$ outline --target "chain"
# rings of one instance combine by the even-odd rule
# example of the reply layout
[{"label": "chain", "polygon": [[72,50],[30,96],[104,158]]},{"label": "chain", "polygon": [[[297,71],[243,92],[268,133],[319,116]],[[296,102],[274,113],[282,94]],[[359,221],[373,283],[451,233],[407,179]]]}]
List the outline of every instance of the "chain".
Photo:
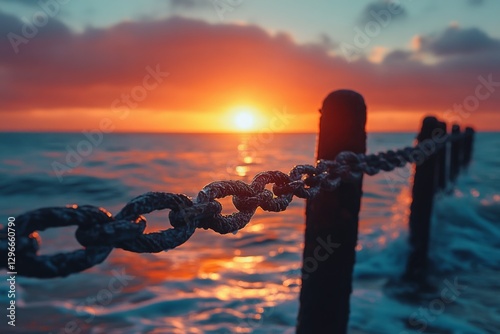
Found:
[{"label": "chain", "polygon": [[[433,147],[426,146],[424,142],[414,147],[407,147],[399,150],[367,155],[350,152],[342,152],[333,160],[319,160],[316,165],[295,165],[288,174],[278,171],[267,171],[256,174],[250,184],[240,181],[216,181],[205,186],[193,200],[186,195],[160,192],[149,192],[132,199],[114,216],[105,209],[89,205],[43,208],[27,212],[16,217],[16,268],[19,275],[42,278],[61,277],[85,270],[104,261],[114,248],[118,248],[137,253],[155,253],[176,248],[188,240],[197,228],[210,229],[221,234],[234,233],[246,226],[259,207],[265,211],[276,212],[285,211],[294,197],[310,199],[315,197],[322,191],[332,191],[338,188],[342,182],[350,182],[361,179],[362,174],[374,175],[382,171],[391,171],[408,163],[418,163],[426,159],[447,142],[460,138],[453,136],[446,136],[441,144],[433,142]],[[41,240],[37,232],[53,227],[72,226],[78,226],[75,235],[77,240],[84,248],[70,252],[51,255],[37,255]],[[142,215],[158,210],[170,209],[169,218],[172,228],[145,234],[146,220]],[[222,205],[216,200],[230,195],[237,212],[228,215],[222,215]],[[5,259],[7,255],[8,245],[5,230],[0,237],[0,256]],[[6,268],[6,262],[1,261],[0,268]],[[265,188],[272,184],[272,191]]]}]

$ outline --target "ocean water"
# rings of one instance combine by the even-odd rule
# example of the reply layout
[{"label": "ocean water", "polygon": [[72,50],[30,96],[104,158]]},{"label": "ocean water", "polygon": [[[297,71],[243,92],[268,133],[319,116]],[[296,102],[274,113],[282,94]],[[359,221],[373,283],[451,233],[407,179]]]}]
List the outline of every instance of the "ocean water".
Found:
[{"label": "ocean water", "polygon": [[[65,278],[37,279],[17,276],[17,309],[16,328],[6,325],[7,282],[3,278],[0,285],[0,333],[294,333],[297,313],[304,226],[304,200],[295,198],[290,207],[282,213],[267,213],[259,209],[249,225],[236,234],[220,235],[212,231],[198,230],[186,243],[174,250],[155,254],[136,254],[117,249],[100,265]],[[479,133],[476,137],[474,156],[468,171],[460,176],[455,186],[436,196],[432,225],[430,250],[431,266],[426,287],[417,289],[401,281],[408,252],[407,225],[411,195],[411,168],[365,178],[350,317],[350,333],[452,333],[457,334],[500,333],[500,133]],[[249,182],[257,172],[276,169],[287,172],[296,164],[314,162],[316,136],[312,134],[284,134],[264,137],[250,134],[108,134],[90,146],[83,146],[84,134],[40,134],[2,133],[0,140],[0,223],[5,225],[7,218],[40,207],[90,204],[103,207],[115,214],[133,197],[148,191],[184,193],[193,197],[208,182],[223,179],[237,179]],[[48,254],[80,248],[74,238],[75,227],[49,229],[40,233],[42,239],[41,254]],[[368,150],[372,153],[413,144],[414,134],[391,134],[375,133],[368,136]],[[147,232],[169,228],[167,211],[147,215]],[[54,170],[54,165],[67,165],[67,159],[74,167],[71,172]],[[226,214],[235,210],[230,199],[223,199]],[[78,148],[86,154],[77,159],[70,152]],[[4,269],[0,276],[7,277]]]}]

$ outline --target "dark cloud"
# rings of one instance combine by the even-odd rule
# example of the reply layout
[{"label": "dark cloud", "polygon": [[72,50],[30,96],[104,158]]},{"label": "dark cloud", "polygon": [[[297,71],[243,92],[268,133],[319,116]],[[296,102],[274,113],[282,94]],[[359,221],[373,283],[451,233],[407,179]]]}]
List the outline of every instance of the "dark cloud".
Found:
[{"label": "dark cloud", "polygon": [[485,2],[485,0],[467,0],[467,4],[471,6],[482,6]]},{"label": "dark cloud", "polygon": [[[44,57],[50,57],[50,55],[63,45],[67,45],[71,43],[73,34],[68,27],[59,21],[53,18],[48,18],[45,25],[41,26],[35,26],[32,22],[28,24],[14,16],[4,13],[0,11],[0,36],[2,36],[0,43],[0,62],[8,63],[10,67],[25,66],[28,60],[32,64],[43,62]],[[32,49],[36,53],[31,53],[29,49]],[[32,56],[36,54],[36,59]],[[16,49],[21,52],[15,52]]]},{"label": "dark cloud", "polygon": [[208,0],[168,0],[168,1],[170,5],[173,9],[185,10],[204,9],[208,8],[213,7],[212,3]]},{"label": "dark cloud", "polygon": [[338,43],[332,39],[329,35],[323,33],[319,35],[319,41],[320,45],[324,47],[327,50],[331,50],[337,48],[339,45],[339,43]]},{"label": "dark cloud", "polygon": [[0,0],[0,4],[1,2],[10,3],[14,3],[23,5],[31,7],[37,7],[38,5],[39,0]]},{"label": "dark cloud", "polygon": [[458,27],[450,27],[441,33],[433,36],[420,37],[420,49],[434,54],[440,56],[446,56],[460,54],[468,54],[489,51],[500,50],[500,40],[491,37],[479,29],[473,28],[462,29]]},{"label": "dark cloud", "polygon": [[405,64],[410,61],[412,56],[412,52],[399,50],[398,50],[391,52],[384,57],[384,63],[392,65],[397,63],[401,63]]},{"label": "dark cloud", "polygon": [[[316,112],[319,100],[332,90],[347,87],[363,93],[372,112],[388,110],[411,110],[442,111],[474,92],[478,77],[500,72],[500,54],[497,48],[487,47],[480,53],[463,53],[459,47],[443,48],[439,38],[425,43],[427,50],[449,50],[439,52],[456,52],[456,57],[444,57],[437,63],[427,64],[417,60],[419,52],[397,51],[388,54],[381,64],[372,63],[363,58],[350,63],[340,54],[334,56],[321,44],[299,44],[286,34],[272,34],[255,25],[211,24],[198,20],[174,17],[156,21],[125,22],[109,28],[89,29],[81,33],[71,32],[66,26],[54,19],[26,44],[19,45],[20,52],[15,54],[7,37],[0,39],[0,83],[4,83],[0,92],[0,112],[17,110],[21,112],[35,109],[80,108],[110,108],[111,102],[141,83],[147,66],[171,73],[160,88],[150,92],[145,100],[141,102],[141,108],[153,110],[189,111],[220,110],[240,100],[260,101],[267,107],[286,106],[292,112]],[[22,22],[12,16],[0,14],[0,34],[13,31],[20,33]],[[491,98],[481,102],[481,109],[498,110],[500,94],[492,94]],[[476,31],[473,36],[482,35]],[[446,31],[441,35],[451,34]]]},{"label": "dark cloud", "polygon": [[359,23],[364,25],[370,22],[377,22],[383,26],[395,20],[399,20],[406,17],[407,13],[404,7],[402,6],[400,1],[384,0],[380,0],[368,4],[363,10],[359,19]]}]

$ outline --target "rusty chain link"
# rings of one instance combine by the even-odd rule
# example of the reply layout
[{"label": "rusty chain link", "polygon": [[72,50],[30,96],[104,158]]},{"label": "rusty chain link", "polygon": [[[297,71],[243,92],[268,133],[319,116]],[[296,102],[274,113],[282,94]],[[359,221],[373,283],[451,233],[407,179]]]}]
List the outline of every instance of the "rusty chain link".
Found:
[{"label": "rusty chain link", "polygon": [[[283,211],[288,207],[294,196],[307,199],[314,198],[321,191],[334,191],[343,182],[348,182],[359,179],[362,174],[374,175],[382,171],[391,171],[408,163],[421,163],[447,142],[459,138],[448,134],[441,143],[432,142],[435,147],[426,147],[423,142],[414,147],[407,147],[399,150],[367,155],[350,152],[342,152],[333,160],[319,160],[316,165],[296,165],[288,174],[278,171],[266,171],[257,174],[249,184],[239,181],[215,181],[205,186],[194,200],[185,195],[160,192],[149,192],[130,200],[115,217],[105,209],[89,205],[45,208],[30,211],[16,217],[16,237],[17,274],[25,276],[42,278],[61,277],[85,270],[104,261],[114,247],[137,253],[155,253],[175,248],[188,240],[197,228],[210,229],[221,234],[233,233],[245,227],[259,207],[265,211],[278,212]],[[40,238],[37,232],[53,227],[71,226],[78,225],[75,235],[77,240],[84,248],[70,252],[51,255],[38,255]],[[145,234],[146,220],[142,215],[158,210],[170,209],[169,219],[173,228]],[[222,216],[222,205],[216,200],[231,195],[233,203],[238,212]],[[0,236],[0,255],[3,259],[7,258],[7,237],[3,232]],[[6,268],[6,261],[1,261],[0,268]],[[265,188],[272,183],[272,191]]]}]

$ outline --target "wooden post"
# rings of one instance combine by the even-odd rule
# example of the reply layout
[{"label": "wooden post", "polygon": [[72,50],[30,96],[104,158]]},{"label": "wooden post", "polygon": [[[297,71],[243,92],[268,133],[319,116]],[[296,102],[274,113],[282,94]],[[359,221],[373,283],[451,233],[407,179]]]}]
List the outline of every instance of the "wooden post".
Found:
[{"label": "wooden post", "polygon": [[[362,191],[362,179],[356,182],[344,183],[335,191],[322,191],[316,198],[307,201],[306,212],[305,244],[303,253],[302,284],[300,295],[300,307],[298,316],[297,333],[346,333],[349,315],[349,301],[352,288],[352,274],[355,261],[355,249],[357,241],[358,221]],[[324,101],[321,111],[320,128],[317,151],[317,159],[333,160],[342,151],[352,151],[358,153],[366,153],[366,108],[363,97],[354,91],[346,90],[338,90],[328,95]]]},{"label": "wooden post", "polygon": [[[447,144],[445,143],[438,153],[438,168],[437,179],[438,177],[437,185],[439,190],[446,190],[447,180]],[[447,132],[446,123],[439,121],[438,126],[439,136],[445,136]]]},{"label": "wooden post", "polygon": [[453,137],[451,142],[450,165],[450,182],[454,183],[458,175],[460,169],[461,151],[461,139],[459,138],[460,134],[460,126],[455,123],[452,127],[452,131],[451,133]]},{"label": "wooden post", "polygon": [[473,128],[469,127],[466,127],[465,132],[464,148],[463,165],[464,168],[468,167],[470,163],[472,157],[473,145],[474,136],[474,132]]},{"label": "wooden post", "polygon": [[[431,152],[430,154],[425,154],[415,157],[415,161],[416,167],[414,177],[412,193],[413,200],[411,206],[411,211],[409,219],[409,242],[411,247],[405,275],[407,279],[417,280],[421,279],[425,273],[427,265],[427,259],[429,239],[430,224],[434,195],[436,188],[436,165],[437,159],[436,154]],[[438,120],[434,117],[426,117],[423,122],[421,131],[417,138],[418,144],[427,147],[427,143],[433,142],[432,136],[433,132],[439,127]]]}]

